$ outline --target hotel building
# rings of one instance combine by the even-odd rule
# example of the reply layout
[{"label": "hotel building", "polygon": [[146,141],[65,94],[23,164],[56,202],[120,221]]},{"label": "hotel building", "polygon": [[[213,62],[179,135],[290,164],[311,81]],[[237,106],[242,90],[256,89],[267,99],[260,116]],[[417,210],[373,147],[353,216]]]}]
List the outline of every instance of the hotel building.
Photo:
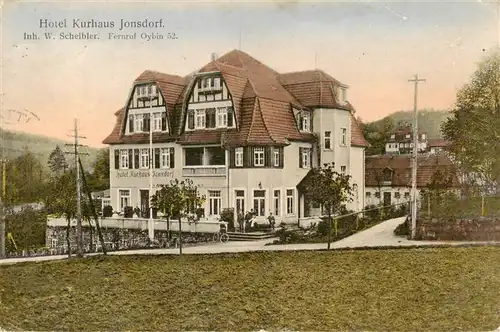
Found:
[{"label": "hotel building", "polygon": [[[300,220],[319,215],[320,209],[306,199],[303,190],[305,178],[311,168],[334,161],[337,170],[351,175],[356,188],[354,199],[347,208],[360,211],[365,205],[364,149],[368,146],[354,116],[354,110],[347,98],[348,87],[320,70],[284,73],[279,73],[245,53],[236,49],[218,58],[213,57],[211,62],[192,75],[183,77],[150,71],[143,72],[133,83],[124,107],[116,112],[116,123],[111,133],[102,143],[110,145],[110,201],[114,210],[123,210],[125,206],[138,207],[147,214],[149,207],[149,167],[153,168],[153,186],[169,183],[173,179],[192,179],[206,197],[204,209],[207,217],[219,215],[224,208],[230,207],[243,212],[254,209],[258,217],[263,219],[273,212],[278,222],[296,223]],[[149,150],[149,131],[153,132],[153,150]]]}]

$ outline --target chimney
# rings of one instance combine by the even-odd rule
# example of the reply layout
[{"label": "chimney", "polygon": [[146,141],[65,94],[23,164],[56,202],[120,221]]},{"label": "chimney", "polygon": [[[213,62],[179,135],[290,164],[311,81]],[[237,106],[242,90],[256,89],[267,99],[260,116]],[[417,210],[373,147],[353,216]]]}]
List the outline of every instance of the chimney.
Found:
[{"label": "chimney", "polygon": [[218,57],[217,53],[212,53],[211,56],[211,61],[215,61],[219,58]]}]

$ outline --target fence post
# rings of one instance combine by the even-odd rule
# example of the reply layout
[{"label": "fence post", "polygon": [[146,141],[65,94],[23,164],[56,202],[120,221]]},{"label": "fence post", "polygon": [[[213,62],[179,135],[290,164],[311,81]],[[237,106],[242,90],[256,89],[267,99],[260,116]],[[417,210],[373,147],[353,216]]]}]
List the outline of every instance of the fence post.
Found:
[{"label": "fence post", "polygon": [[428,218],[431,218],[431,210],[430,206],[431,194],[429,191],[427,194],[427,210]]},{"label": "fence post", "polygon": [[481,197],[481,216],[483,216],[484,218],[485,214],[485,199],[483,194]]}]

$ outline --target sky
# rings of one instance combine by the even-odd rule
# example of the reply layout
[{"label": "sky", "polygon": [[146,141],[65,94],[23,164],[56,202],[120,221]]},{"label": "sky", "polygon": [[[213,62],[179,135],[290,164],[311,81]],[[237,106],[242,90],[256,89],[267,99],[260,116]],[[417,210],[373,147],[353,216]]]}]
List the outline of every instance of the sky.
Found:
[{"label": "sky", "polygon": [[[1,124],[7,128],[68,140],[77,117],[82,144],[99,147],[116,123],[114,113],[125,104],[135,78],[147,69],[184,76],[209,63],[212,52],[221,55],[234,49],[240,49],[279,72],[322,69],[349,87],[348,98],[363,121],[373,121],[399,110],[413,109],[413,86],[408,80],[416,74],[427,80],[419,85],[418,108],[450,109],[453,105],[457,90],[467,83],[482,58],[500,42],[500,31],[495,0],[397,2],[358,1],[344,2],[223,2],[209,1],[173,2],[161,1],[145,2],[39,2],[7,1],[2,8],[2,117],[8,119],[12,110],[33,112],[38,118],[25,122]],[[122,19],[126,21],[163,20],[164,26],[160,28],[129,28],[126,33],[137,32],[137,40],[109,40],[109,32],[117,33]],[[116,22],[114,28],[72,28],[73,19]],[[67,33],[87,32],[98,35],[99,40],[77,40],[59,39],[60,32]],[[67,20],[67,28],[40,28],[40,20],[52,21]],[[174,33],[177,39],[155,39],[148,41],[141,38],[141,33],[160,34]],[[39,40],[27,40],[24,35],[34,33],[39,36]],[[55,39],[45,39],[46,32],[52,33]]]}]

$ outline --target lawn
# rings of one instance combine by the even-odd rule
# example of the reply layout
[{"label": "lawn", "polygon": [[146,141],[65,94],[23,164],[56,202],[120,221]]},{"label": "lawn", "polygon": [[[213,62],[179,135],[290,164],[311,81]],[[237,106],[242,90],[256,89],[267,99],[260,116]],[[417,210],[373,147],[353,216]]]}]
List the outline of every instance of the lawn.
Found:
[{"label": "lawn", "polygon": [[204,256],[126,256],[96,257],[79,260],[32,263],[0,267],[0,326],[5,329],[87,331],[99,330],[116,331],[131,330],[170,331],[201,330],[238,331],[290,329],[304,331],[360,330],[383,331],[492,331],[500,325],[500,248],[494,247],[460,248],[338,251],[322,252],[278,252]]}]

